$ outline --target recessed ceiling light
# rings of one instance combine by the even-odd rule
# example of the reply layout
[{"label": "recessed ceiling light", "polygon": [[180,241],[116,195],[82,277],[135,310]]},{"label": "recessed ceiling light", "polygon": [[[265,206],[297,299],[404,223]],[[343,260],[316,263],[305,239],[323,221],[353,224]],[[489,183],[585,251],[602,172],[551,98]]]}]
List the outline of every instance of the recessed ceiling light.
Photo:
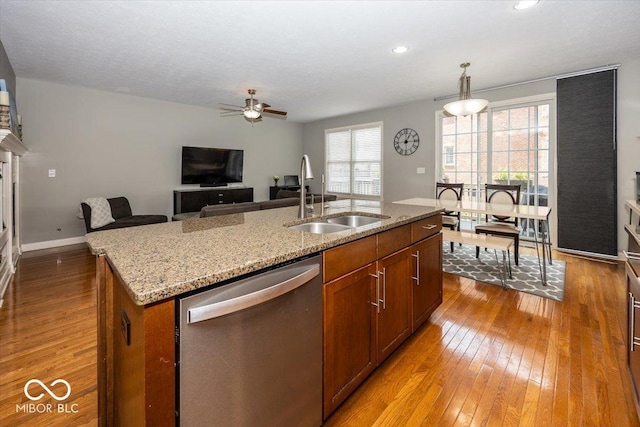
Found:
[{"label": "recessed ceiling light", "polygon": [[398,46],[391,50],[393,52],[397,54],[405,53],[409,49],[408,46]]},{"label": "recessed ceiling light", "polygon": [[521,1],[516,1],[513,7],[517,10],[522,10],[527,9],[536,5],[539,1],[540,0],[519,0]]}]

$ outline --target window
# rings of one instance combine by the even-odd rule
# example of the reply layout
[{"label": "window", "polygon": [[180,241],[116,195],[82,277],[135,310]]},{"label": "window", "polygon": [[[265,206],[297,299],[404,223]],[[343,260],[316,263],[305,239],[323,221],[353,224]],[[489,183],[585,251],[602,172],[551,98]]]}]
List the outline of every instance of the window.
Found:
[{"label": "window", "polygon": [[455,165],[454,154],[454,147],[452,146],[445,146],[444,149],[444,162],[445,166],[453,166]]},{"label": "window", "polygon": [[351,196],[356,196],[381,199],[382,194],[382,122],[325,130],[325,151],[326,191]]},{"label": "window", "polygon": [[[441,156],[439,160],[441,175],[438,179],[447,182],[465,184],[465,196],[473,200],[484,201],[484,183],[509,184],[521,184],[521,197],[520,204],[527,205],[547,206],[549,202],[549,192],[551,164],[550,145],[551,126],[550,119],[553,96],[546,95],[530,100],[515,100],[503,103],[499,107],[493,106],[486,112],[466,117],[440,117],[440,126],[439,139]],[[525,227],[523,234],[533,236],[533,222],[530,227]]]}]

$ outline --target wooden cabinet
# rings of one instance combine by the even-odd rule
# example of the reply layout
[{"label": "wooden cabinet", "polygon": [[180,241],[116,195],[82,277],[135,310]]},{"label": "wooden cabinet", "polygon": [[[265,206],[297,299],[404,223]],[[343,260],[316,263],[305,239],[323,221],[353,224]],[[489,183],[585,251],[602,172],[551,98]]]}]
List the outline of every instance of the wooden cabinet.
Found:
[{"label": "wooden cabinet", "polygon": [[[413,224],[402,226],[328,250],[323,253],[324,284],[324,324],[323,371],[324,390],[323,415],[325,419],[342,403],[369,374],[398,348],[419,325],[423,323],[442,301],[442,253],[441,220],[439,216],[421,222],[414,235]],[[418,243],[412,244],[415,234]]]},{"label": "wooden cabinet", "polygon": [[[325,419],[406,339],[419,324],[425,321],[441,300],[441,241],[439,215],[434,218],[437,227],[428,227],[431,238],[422,238],[422,226],[417,229],[420,241],[415,241],[411,223],[329,249],[323,251],[323,414]],[[176,404],[175,349],[175,299],[169,299],[142,307],[134,304],[119,276],[112,269],[105,256],[99,256],[97,261],[98,379],[98,403],[99,425],[174,425]],[[429,288],[429,292],[419,292],[413,278],[420,274],[419,287]]]},{"label": "wooden cabinet", "polygon": [[197,212],[207,205],[211,205],[235,203],[249,202],[253,201],[253,188],[213,188],[215,189],[192,190],[174,190],[174,214],[189,212]]},{"label": "wooden cabinet", "polygon": [[375,262],[368,265],[329,283],[323,287],[324,309],[324,343],[323,348],[324,370],[324,386],[323,413],[327,416],[354,391],[357,386],[376,368],[376,342],[375,325],[376,307],[371,303],[375,301],[376,269]]},{"label": "wooden cabinet", "polygon": [[431,314],[442,302],[442,235],[439,234],[412,246],[413,267],[411,271],[415,274],[412,278],[412,332],[428,319]]},{"label": "wooden cabinet", "polygon": [[403,250],[378,261],[378,282],[377,333],[377,364],[382,363],[411,333],[411,273],[412,261],[411,250],[407,248]]},{"label": "wooden cabinet", "polygon": [[627,340],[627,356],[629,372],[631,377],[636,399],[640,396],[640,260],[636,260],[628,259],[626,265],[627,289],[628,296],[627,299],[627,317],[628,321]]},{"label": "wooden cabinet", "polygon": [[630,375],[633,387],[637,411],[640,407],[640,203],[630,200],[624,204],[629,210],[629,223],[624,226],[628,236],[628,241],[625,266],[627,290],[627,333],[626,339],[628,370]]}]

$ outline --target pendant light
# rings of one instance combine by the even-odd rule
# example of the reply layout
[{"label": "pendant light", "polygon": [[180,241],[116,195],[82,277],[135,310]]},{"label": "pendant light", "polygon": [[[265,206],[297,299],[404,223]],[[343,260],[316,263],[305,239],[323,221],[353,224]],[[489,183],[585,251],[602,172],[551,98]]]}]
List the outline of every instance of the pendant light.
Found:
[{"label": "pendant light", "polygon": [[486,109],[489,101],[482,99],[474,99],[471,97],[470,80],[470,76],[467,75],[466,70],[471,64],[467,62],[460,65],[464,70],[459,80],[459,100],[444,105],[445,115],[454,116],[465,116],[475,114],[481,112]]}]

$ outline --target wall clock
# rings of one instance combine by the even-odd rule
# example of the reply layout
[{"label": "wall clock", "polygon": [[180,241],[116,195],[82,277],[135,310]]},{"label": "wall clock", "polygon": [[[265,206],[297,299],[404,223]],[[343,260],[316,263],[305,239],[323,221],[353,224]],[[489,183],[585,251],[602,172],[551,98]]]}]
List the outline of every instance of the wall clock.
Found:
[{"label": "wall clock", "polygon": [[394,146],[396,151],[400,154],[405,156],[413,154],[418,148],[420,142],[418,133],[414,130],[410,128],[406,128],[399,130],[394,139]]}]

